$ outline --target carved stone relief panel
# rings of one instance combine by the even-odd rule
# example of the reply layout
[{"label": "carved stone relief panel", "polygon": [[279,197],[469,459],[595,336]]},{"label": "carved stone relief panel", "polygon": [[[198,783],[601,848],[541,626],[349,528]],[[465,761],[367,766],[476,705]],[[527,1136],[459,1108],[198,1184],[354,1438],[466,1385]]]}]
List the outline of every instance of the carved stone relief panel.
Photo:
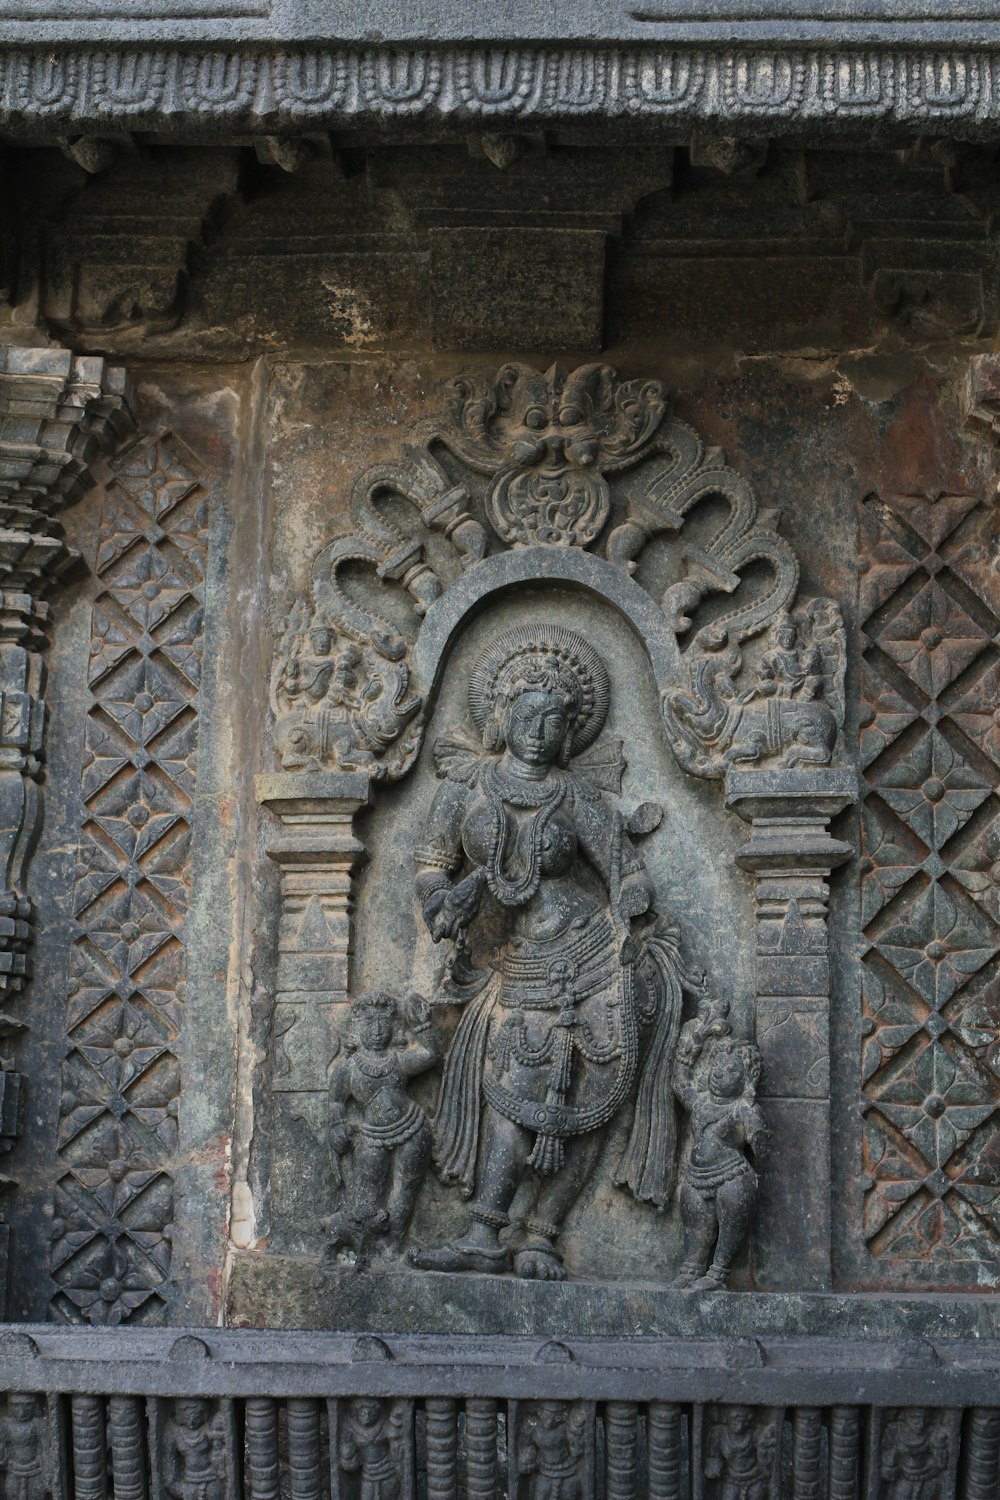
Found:
[{"label": "carved stone relief panel", "polygon": [[[20,1313],[93,1325],[207,1318],[226,1219],[225,1171],[230,1151],[235,1040],[223,1018],[234,901],[225,852],[233,820],[226,694],[220,694],[219,631],[225,633],[222,570],[228,523],[225,484],[230,462],[236,392],[220,392],[213,380],[144,379],[139,386],[139,430],[107,458],[93,496],[66,519],[83,561],[63,596],[53,635],[50,782],[57,804],[44,832],[32,887],[43,915],[35,983],[61,1002],[47,1005],[32,1044],[32,1110],[41,1124],[26,1165],[33,1199],[15,1219],[16,1234],[38,1251],[15,1265],[15,1305]],[[197,811],[218,808],[212,821]]]},{"label": "carved stone relief panel", "polygon": [[[312,485],[276,510],[278,573],[299,579],[284,591],[270,690],[278,771],[259,778],[259,795],[281,821],[269,844],[282,881],[273,1035],[258,1119],[268,1141],[257,1161],[268,1253],[245,1271],[301,1288],[314,1316],[342,1318],[349,1279],[360,1267],[395,1268],[401,1296],[433,1296],[423,1276],[636,1279],[709,1290],[755,1277],[746,1244],[762,1190],[757,1239],[792,1286],[829,1284],[829,1197],[812,1171],[815,1212],[794,1226],[766,1178],[772,1123],[813,1162],[829,1160],[829,985],[825,879],[852,851],[827,826],[853,800],[855,780],[844,735],[846,640],[839,603],[801,589],[797,559],[741,472],[674,415],[660,380],[624,379],[606,365],[542,371],[515,363],[446,380],[432,405],[424,395],[392,446],[358,407],[367,377],[346,367],[299,372],[276,393],[277,487],[284,494],[342,423],[371,462],[357,473],[338,457],[344,521],[331,527]],[[286,402],[337,391],[321,422],[288,424]],[[402,390],[374,383],[376,404],[398,411]],[[723,803],[752,826],[747,843]],[[304,1152],[322,1176],[301,1176]]]},{"label": "carved stone relief panel", "polygon": [[207,493],[199,464],[173,433],[144,434],[113,460],[105,490],[96,566],[102,589],[93,607],[89,679],[93,700],[85,733],[83,788],[86,809],[73,902],[81,934],[72,952],[66,1029],[71,1049],[63,1067],[59,1149],[65,1171],[56,1188],[52,1267],[58,1312],[66,1318],[105,1325],[141,1313],[163,1316],[163,1290],[170,1277],[180,1080],[178,1046],[188,985],[184,925],[190,909],[192,813],[196,791],[199,691],[202,665]]},{"label": "carved stone relief panel", "polygon": [[[881,490],[868,496],[862,510],[861,648],[864,658],[860,711],[860,750],[866,789],[862,840],[861,895],[865,945],[863,1031],[865,1238],[875,1260],[920,1283],[996,1284],[1000,1239],[1000,1139],[996,1039],[998,991],[995,957],[1000,948],[1000,834],[997,643],[1000,626],[1000,586],[995,565],[999,532],[995,500],[973,474],[953,470],[912,491]],[[982,400],[977,367],[970,396],[974,408]]]},{"label": "carved stone relief panel", "polygon": [[[669,391],[665,368],[359,360],[275,366],[258,392],[259,426],[238,427],[239,383],[221,395],[217,376],[144,380],[138,437],[114,453],[80,532],[90,576],[70,585],[54,648],[63,695],[53,698],[53,783],[63,790],[33,878],[41,911],[38,984],[70,999],[31,1039],[37,1111],[53,1130],[24,1155],[32,1192],[11,1223],[30,1230],[43,1190],[54,1313],[91,1323],[224,1315],[239,1322],[520,1331],[703,1328],[724,1315],[750,1328],[762,1293],[988,1284],[995,1239],[993,986],[999,927],[992,878],[997,763],[990,738],[998,624],[990,444],[963,431],[958,378],[910,379],[876,400],[774,369]],[[411,1411],[391,1405],[319,1431],[349,1493],[426,1441]],[[575,1411],[509,1412],[507,1480],[531,1495],[560,1463],[586,1491],[590,1450],[576,1446]],[[222,1407],[175,1418],[174,1488],[184,1493],[187,1449],[208,1452]],[[696,1439],[723,1473],[747,1433],[708,1413]],[[275,1442],[314,1446],[315,1424],[288,1412]],[[624,1473],[636,1435],[607,1415]],[[492,1419],[484,1409],[462,1433],[485,1451]],[[990,420],[982,366],[966,402]],[[816,1436],[802,1415],[794,1437],[804,1465]],[[64,906],[48,880],[73,865]],[[810,436],[796,449],[781,409]],[[861,842],[860,881],[841,872]],[[238,442],[254,458],[232,477]]]}]

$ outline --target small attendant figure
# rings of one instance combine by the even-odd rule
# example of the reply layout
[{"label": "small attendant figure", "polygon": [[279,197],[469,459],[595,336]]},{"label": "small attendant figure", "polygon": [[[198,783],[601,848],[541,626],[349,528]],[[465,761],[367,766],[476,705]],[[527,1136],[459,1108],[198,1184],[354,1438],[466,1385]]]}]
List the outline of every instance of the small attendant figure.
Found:
[{"label": "small attendant figure", "polygon": [[717,1500],[768,1500],[771,1488],[776,1442],[773,1426],[758,1428],[752,1409],[746,1406],[734,1406],[727,1411],[725,1419],[713,1424],[709,1429],[706,1446],[705,1476],[718,1481]]},{"label": "small attendant figure", "polygon": [[335,1171],[344,1188],[344,1205],[326,1221],[328,1256],[345,1244],[365,1258],[375,1243],[383,1239],[394,1252],[399,1250],[430,1156],[431,1134],[426,1112],[407,1095],[408,1080],[432,1067],[440,1058],[440,1048],[431,1034],[429,1008],[421,995],[407,996],[405,1025],[396,998],[382,991],[360,995],[352,1002],[350,1036],[343,1053],[335,1059],[329,1078],[330,1145]]},{"label": "small attendant figure", "polygon": [[371,1398],[359,1397],[350,1402],[340,1437],[339,1458],[341,1470],[359,1475],[358,1500],[398,1500],[402,1492],[401,1466],[397,1463],[395,1451],[400,1435],[392,1418],[381,1401]]},{"label": "small attendant figure", "polygon": [[518,1462],[520,1473],[531,1476],[529,1500],[582,1500],[580,1470],[583,1447],[584,1418],[566,1401],[541,1401],[530,1415],[523,1431],[518,1450]]},{"label": "small attendant figure", "polygon": [[762,695],[811,701],[823,695],[824,675],[822,655],[816,645],[800,642],[798,622],[785,611],[777,619],[770,633],[770,650],[762,659],[758,668],[758,690]]},{"label": "small attendant figure", "polygon": [[6,1413],[0,1425],[0,1460],[4,1473],[4,1500],[47,1500],[50,1491],[46,1481],[44,1434],[44,1418],[40,1410],[40,1398],[34,1394],[12,1393],[7,1397]]},{"label": "small attendant figure", "polygon": [[[681,1185],[680,1201],[684,1238],[684,1260],[674,1285],[703,1291],[725,1288],[735,1258],[748,1233],[758,1198],[758,1177],[745,1151],[747,1147],[758,1165],[766,1159],[771,1141],[762,1113],[756,1104],[756,1089],[762,1066],[757,1047],[734,1040],[729,1034],[728,1006],[716,1004],[708,1013],[683,1025],[674,1070],[674,1093],[690,1115],[694,1142]],[[708,1042],[712,1044],[706,1067],[696,1067]]]},{"label": "small attendant figure", "polygon": [[222,1419],[204,1398],[184,1398],[176,1400],[172,1419],[166,1428],[166,1489],[177,1500],[224,1500],[226,1476]]},{"label": "small attendant figure", "polygon": [[884,1500],[943,1500],[944,1487],[943,1480],[949,1457],[949,1444],[945,1434],[935,1429],[932,1414],[925,1408],[905,1408],[887,1428],[883,1439],[880,1470],[884,1486]]}]

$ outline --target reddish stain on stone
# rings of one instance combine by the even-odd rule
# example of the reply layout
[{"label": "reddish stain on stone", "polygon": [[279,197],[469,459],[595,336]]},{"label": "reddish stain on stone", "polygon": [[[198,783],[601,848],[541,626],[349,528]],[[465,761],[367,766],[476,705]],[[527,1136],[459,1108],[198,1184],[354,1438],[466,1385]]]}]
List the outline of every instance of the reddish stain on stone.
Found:
[{"label": "reddish stain on stone", "polygon": [[964,490],[967,486],[961,470],[961,453],[954,414],[943,408],[940,383],[929,376],[922,376],[904,392],[900,412],[885,433],[882,445],[878,487],[881,493],[923,494],[951,490]]}]

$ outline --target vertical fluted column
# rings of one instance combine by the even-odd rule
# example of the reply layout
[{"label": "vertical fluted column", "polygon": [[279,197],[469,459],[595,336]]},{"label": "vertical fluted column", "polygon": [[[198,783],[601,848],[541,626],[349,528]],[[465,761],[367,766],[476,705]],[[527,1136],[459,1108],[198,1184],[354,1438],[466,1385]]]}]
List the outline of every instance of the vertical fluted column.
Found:
[{"label": "vertical fluted column", "polygon": [[245,1410],[246,1472],[248,1500],[280,1500],[280,1482],[277,1405],[273,1399],[260,1397],[247,1399]]},{"label": "vertical fluted column", "polygon": [[286,1404],[290,1493],[293,1500],[321,1500],[321,1464],[319,1410],[316,1401],[304,1399],[289,1399]]},{"label": "vertical fluted column", "polygon": [[993,1408],[974,1408],[968,1415],[964,1445],[964,1484],[962,1490],[962,1500],[995,1500],[1000,1493],[1000,1410]]},{"label": "vertical fluted column", "polygon": [[108,1438],[111,1457],[114,1500],[147,1500],[149,1492],[145,1410],[144,1400],[139,1397],[117,1395],[110,1397],[108,1403]]},{"label": "vertical fluted column", "polygon": [[427,1482],[426,1489],[428,1500],[457,1500],[457,1415],[455,1402],[447,1399],[430,1399],[425,1403],[426,1425],[426,1456]]},{"label": "vertical fluted column", "polygon": [[680,1500],[682,1479],[682,1413],[678,1406],[660,1402],[652,1402],[647,1410],[649,1500]]},{"label": "vertical fluted column", "polygon": [[498,1403],[488,1399],[470,1399],[466,1404],[466,1500],[497,1500],[498,1489],[497,1428]]},{"label": "vertical fluted column", "polygon": [[758,1283],[787,1290],[822,1290],[831,1284],[830,1135],[830,972],[827,909],[830,873],[852,856],[851,846],[830,836],[828,821],[857,798],[857,772],[834,767],[729,771],[725,802],[753,826],[750,839],[737,853],[736,863],[755,876],[756,952],[755,1030],[763,1066],[758,1098],[773,1136],[772,1160],[781,1167],[763,1173],[754,1244]]},{"label": "vertical fluted column", "polygon": [[[65,349],[24,349],[11,346],[0,348],[0,740],[0,1052],[0,1149],[9,1149],[21,1131],[23,1081],[11,1054],[11,1040],[28,1028],[30,1011],[18,1012],[18,996],[30,978],[35,913],[28,892],[29,864],[39,835],[42,812],[40,785],[45,760],[45,658],[51,614],[50,595],[74,558],[59,533],[57,513],[80,498],[93,481],[93,464],[133,425],[133,396],[127,375],[96,357],[80,357]],[[5,1312],[10,1230],[0,1221],[0,1318]]]},{"label": "vertical fluted column", "polygon": [[341,1045],[336,1021],[348,1004],[355,874],[365,850],[353,833],[353,816],[368,802],[369,778],[361,773],[281,773],[259,775],[256,785],[258,800],[280,819],[280,828],[270,830],[268,854],[281,871],[281,899],[272,1033],[281,1036],[281,1050],[273,1058],[269,1085],[273,1114],[268,1172],[273,1182],[285,1171],[298,1170],[299,1114],[304,1096],[325,1097],[328,1084],[327,1066]]},{"label": "vertical fluted column", "polygon": [[821,1500],[823,1492],[823,1478],[821,1468],[822,1446],[822,1421],[820,1409],[815,1408],[797,1408],[793,1415],[793,1500]]},{"label": "vertical fluted column", "polygon": [[634,1404],[625,1402],[609,1402],[605,1409],[606,1481],[607,1500],[635,1500],[637,1492],[638,1457],[637,1450],[637,1410]]},{"label": "vertical fluted column", "polygon": [[107,1500],[108,1489],[107,1439],[103,1398],[90,1395],[73,1395],[71,1402],[72,1452],[73,1466],[73,1500]]},{"label": "vertical fluted column", "polygon": [[829,1437],[830,1500],[858,1500],[860,1479],[860,1413],[856,1407],[835,1407],[831,1409]]}]

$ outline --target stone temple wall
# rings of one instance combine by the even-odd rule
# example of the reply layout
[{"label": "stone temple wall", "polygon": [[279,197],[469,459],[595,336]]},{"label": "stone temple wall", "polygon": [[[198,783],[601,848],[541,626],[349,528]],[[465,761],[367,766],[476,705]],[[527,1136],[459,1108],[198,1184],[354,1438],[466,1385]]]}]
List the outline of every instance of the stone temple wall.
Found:
[{"label": "stone temple wall", "polygon": [[[567,123],[534,133],[367,141],[359,134],[178,142],[137,134],[8,147],[3,463],[8,582],[4,594],[7,1064],[3,1126],[13,1151],[5,1218],[13,1319],[523,1333],[791,1329],[830,1331],[830,1295],[851,1293],[886,1332],[921,1326],[947,1290],[965,1331],[989,1330],[998,1263],[997,834],[996,281],[990,145],[653,137],[638,127],[576,133]],[[537,791],[510,757],[505,714],[545,692],[574,721]],[[734,1096],[711,1091],[713,1050],[744,1071]]]},{"label": "stone temple wall", "polygon": [[997,252],[1000,13],[991,0],[779,0],[472,7],[260,0],[0,0],[0,1318],[0,1466],[9,1500],[997,1500],[1000,1489],[1000,260]]},{"label": "stone temple wall", "polygon": [[315,21],[285,6],[128,7],[129,37],[109,38],[103,11],[12,5],[0,83],[5,208],[0,234],[0,979],[5,991],[0,1139],[10,1152],[1,1226],[12,1320],[494,1335],[831,1334],[838,1322],[931,1338],[944,1294],[956,1334],[994,1335],[1000,1265],[1000,781],[997,469],[996,14],[945,6],[632,8],[619,16],[578,6],[565,29],[516,6],[494,30],[451,13]]}]

